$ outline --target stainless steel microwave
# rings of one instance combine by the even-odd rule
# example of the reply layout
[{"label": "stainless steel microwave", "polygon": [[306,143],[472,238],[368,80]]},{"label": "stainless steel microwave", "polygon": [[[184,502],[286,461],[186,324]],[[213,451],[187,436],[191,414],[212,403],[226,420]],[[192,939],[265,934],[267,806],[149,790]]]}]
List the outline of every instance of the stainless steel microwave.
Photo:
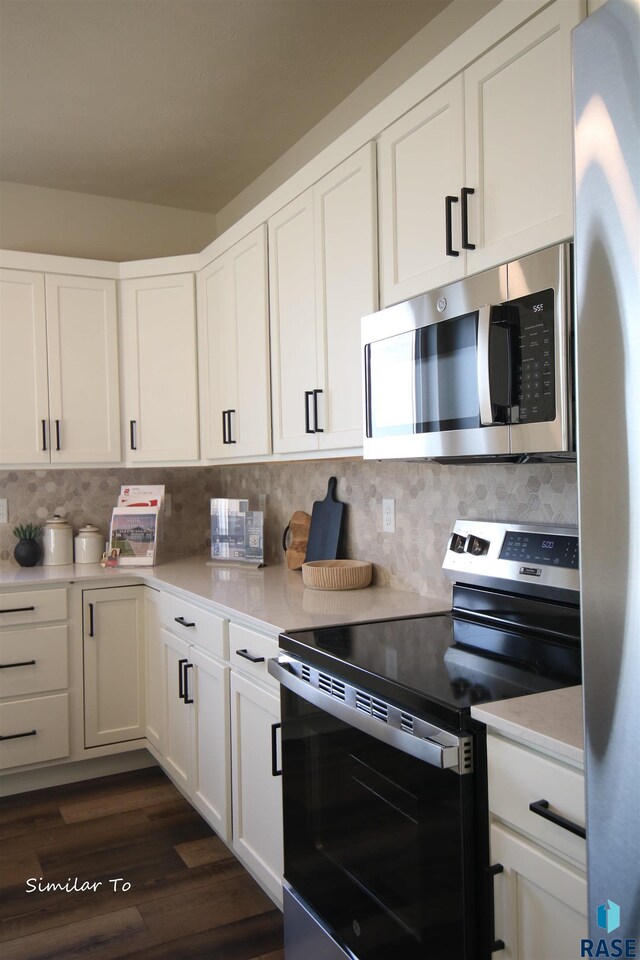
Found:
[{"label": "stainless steel microwave", "polygon": [[572,246],[567,242],[449,285],[362,318],[362,341],[364,364],[364,459],[415,459],[462,460],[469,458],[525,460],[534,459],[575,458],[573,419]]}]

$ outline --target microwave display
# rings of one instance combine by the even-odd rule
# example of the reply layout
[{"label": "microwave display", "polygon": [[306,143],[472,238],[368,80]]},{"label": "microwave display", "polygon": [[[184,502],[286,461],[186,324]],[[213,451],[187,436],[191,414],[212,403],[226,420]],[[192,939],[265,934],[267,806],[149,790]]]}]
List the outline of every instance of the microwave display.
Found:
[{"label": "microwave display", "polygon": [[509,317],[513,332],[518,356],[515,372],[514,386],[514,403],[516,408],[514,422],[527,423],[554,421],[556,413],[555,393],[554,318],[554,290],[548,289],[542,292],[525,296],[509,302]]}]

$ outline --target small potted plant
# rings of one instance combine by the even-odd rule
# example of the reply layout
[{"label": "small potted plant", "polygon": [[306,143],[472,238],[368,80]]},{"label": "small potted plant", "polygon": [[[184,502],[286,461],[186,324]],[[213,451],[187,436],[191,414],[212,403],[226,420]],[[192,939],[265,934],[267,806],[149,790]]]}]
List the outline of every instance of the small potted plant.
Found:
[{"label": "small potted plant", "polygon": [[30,523],[17,525],[13,530],[13,534],[19,541],[14,550],[14,557],[19,564],[24,567],[28,567],[36,565],[42,559],[42,547],[38,538],[42,536],[42,527]]}]

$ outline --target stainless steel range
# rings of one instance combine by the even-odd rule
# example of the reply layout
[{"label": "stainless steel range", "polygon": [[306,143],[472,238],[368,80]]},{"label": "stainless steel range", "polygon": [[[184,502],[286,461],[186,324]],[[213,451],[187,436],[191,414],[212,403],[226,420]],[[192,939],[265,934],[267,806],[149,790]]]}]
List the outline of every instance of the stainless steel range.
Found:
[{"label": "stainless steel range", "polygon": [[578,544],[576,528],[459,521],[451,534],[442,569],[454,583],[452,610],[440,614],[290,632],[280,636],[281,655],[269,663],[269,671],[281,682],[285,869],[285,960],[391,960],[486,960],[495,948],[492,929],[492,877],[489,869],[485,731],[470,715],[471,705],[546,691],[580,683]]}]

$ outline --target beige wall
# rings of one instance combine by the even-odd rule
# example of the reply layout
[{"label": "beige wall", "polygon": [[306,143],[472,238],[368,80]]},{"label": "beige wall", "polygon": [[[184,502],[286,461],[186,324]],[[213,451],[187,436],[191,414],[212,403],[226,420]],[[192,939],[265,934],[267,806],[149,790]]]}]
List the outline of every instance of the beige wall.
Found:
[{"label": "beige wall", "polygon": [[19,251],[113,261],[125,261],[197,253],[216,237],[216,216],[211,214],[13,183],[0,182],[0,248]]},{"label": "beige wall", "polygon": [[454,0],[440,14],[402,47],[340,104],[260,176],[217,214],[218,233],[222,233],[276,189],[305,164],[318,154],[433,58],[498,4],[498,0]]}]

